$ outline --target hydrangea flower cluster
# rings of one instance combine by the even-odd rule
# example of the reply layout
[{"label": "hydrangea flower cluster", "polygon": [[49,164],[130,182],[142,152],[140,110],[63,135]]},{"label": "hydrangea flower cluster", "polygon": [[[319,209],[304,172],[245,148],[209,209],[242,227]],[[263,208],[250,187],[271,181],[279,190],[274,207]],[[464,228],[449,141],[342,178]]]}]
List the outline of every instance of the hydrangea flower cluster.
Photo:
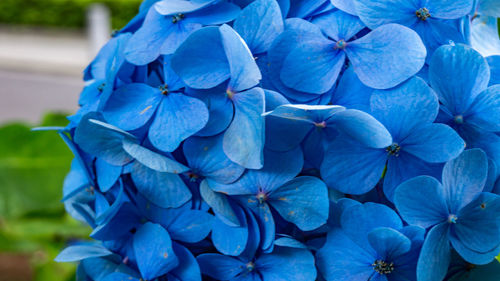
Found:
[{"label": "hydrangea flower cluster", "polygon": [[[79,262],[77,280],[113,281],[124,280],[197,281],[201,280],[298,281],[328,280],[381,281],[499,280],[500,265],[494,258],[500,253],[500,115],[500,57],[482,57],[498,43],[498,36],[491,36],[491,16],[500,18],[500,3],[492,0],[145,0],[135,18],[106,44],[84,73],[85,86],[79,101],[81,108],[59,132],[76,156],[64,184],[64,205],[74,218],[91,225],[93,242],[74,242],[56,258],[62,262]],[[490,28],[475,23],[486,20]]]}]

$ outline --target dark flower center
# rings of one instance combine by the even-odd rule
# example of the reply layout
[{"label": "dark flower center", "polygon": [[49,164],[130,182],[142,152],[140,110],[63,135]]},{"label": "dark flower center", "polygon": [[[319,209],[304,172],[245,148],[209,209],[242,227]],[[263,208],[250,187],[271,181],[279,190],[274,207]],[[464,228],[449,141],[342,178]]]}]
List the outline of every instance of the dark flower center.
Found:
[{"label": "dark flower center", "polygon": [[97,89],[99,92],[103,92],[106,85],[106,83],[103,83],[99,85]]},{"label": "dark flower center", "polygon": [[159,87],[161,91],[161,94],[166,95],[169,93],[168,86],[167,84],[164,85]]},{"label": "dark flower center", "polygon": [[450,214],[448,218],[448,223],[452,224],[456,224],[458,219],[458,217],[456,215],[452,214]]},{"label": "dark flower center", "polygon": [[394,143],[392,144],[386,148],[386,152],[387,151],[389,155],[396,156],[396,157],[399,156],[399,151],[400,153],[401,147],[396,143]]},{"label": "dark flower center", "polygon": [[428,9],[426,8],[419,8],[415,13],[418,18],[423,21],[427,20],[427,18],[431,17],[431,14],[430,14]]},{"label": "dark flower center", "polygon": [[235,93],[233,90],[229,89],[227,89],[226,92],[227,97],[230,99],[232,99],[234,97]]},{"label": "dark flower center", "polygon": [[335,45],[335,49],[345,49],[347,45],[347,42],[345,40],[341,39],[342,40],[337,41]]},{"label": "dark flower center", "polygon": [[185,18],[185,15],[181,13],[180,13],[176,15],[173,15],[172,18],[172,22],[175,23],[179,22],[180,21]]},{"label": "dark flower center", "polygon": [[373,269],[380,274],[384,275],[392,273],[394,270],[394,263],[389,263],[382,260],[376,260],[372,265]]},{"label": "dark flower center", "polygon": [[462,124],[464,123],[464,119],[462,115],[456,115],[454,118],[454,122],[457,124]]},{"label": "dark flower center", "polygon": [[267,194],[263,191],[259,191],[256,196],[256,197],[260,204],[263,204],[268,198]]},{"label": "dark flower center", "polygon": [[191,182],[194,182],[199,179],[199,175],[193,172],[189,172],[191,173],[188,173],[188,176]]}]

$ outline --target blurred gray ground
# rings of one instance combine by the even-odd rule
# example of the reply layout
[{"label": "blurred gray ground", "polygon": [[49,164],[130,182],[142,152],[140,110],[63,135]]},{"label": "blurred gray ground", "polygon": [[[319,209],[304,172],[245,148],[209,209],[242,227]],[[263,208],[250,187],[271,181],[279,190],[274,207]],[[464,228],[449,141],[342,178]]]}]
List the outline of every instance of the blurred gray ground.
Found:
[{"label": "blurred gray ground", "polygon": [[22,120],[34,123],[38,122],[43,114],[48,111],[57,111],[74,112],[77,108],[77,100],[82,87],[81,74],[86,65],[91,59],[89,52],[89,45],[85,34],[55,31],[18,29],[14,30],[0,27],[0,123],[7,121]]}]

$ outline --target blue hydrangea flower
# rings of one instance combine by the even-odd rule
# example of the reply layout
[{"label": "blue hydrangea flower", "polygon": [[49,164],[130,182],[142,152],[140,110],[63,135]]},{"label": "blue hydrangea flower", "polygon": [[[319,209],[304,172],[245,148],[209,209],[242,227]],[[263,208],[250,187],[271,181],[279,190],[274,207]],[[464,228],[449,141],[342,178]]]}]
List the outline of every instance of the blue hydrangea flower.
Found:
[{"label": "blue hydrangea flower", "polygon": [[[180,77],[186,85],[199,91],[191,91],[191,95],[199,97],[210,96],[207,102],[211,105],[210,112],[214,122],[208,121],[207,129],[203,132],[205,136],[218,134],[224,129],[223,151],[230,160],[246,168],[258,169],[262,167],[262,153],[264,142],[264,121],[262,116],[265,108],[265,92],[260,88],[256,87],[262,77],[251,53],[242,38],[230,27],[225,24],[220,27],[206,27],[194,33],[181,45],[172,58],[172,68]],[[226,130],[225,124],[229,125]]]},{"label": "blue hydrangea flower", "polygon": [[207,0],[198,1],[178,0],[163,0],[156,3],[150,7],[142,25],[133,35],[125,51],[125,58],[130,62],[137,65],[145,65],[154,61],[161,55],[173,54],[180,44],[194,31],[204,26],[226,23],[235,19],[240,11],[239,7],[231,3],[225,1]]},{"label": "blue hydrangea flower", "polygon": [[387,280],[391,281],[408,280],[416,280],[416,262],[424,236],[424,229],[417,227],[403,227],[402,221],[396,213],[385,205],[370,203],[363,204],[356,204],[346,208],[341,214],[339,227],[333,227],[328,233],[327,240],[323,247],[317,252],[317,259],[318,269],[326,280]]},{"label": "blue hydrangea flower", "polygon": [[364,194],[373,188],[383,176],[384,192],[388,199],[392,200],[395,187],[403,181],[420,174],[434,174],[437,169],[435,163],[443,163],[459,155],[464,148],[464,142],[448,125],[432,123],[438,114],[439,106],[436,95],[421,78],[413,78],[402,85],[393,89],[384,91],[375,91],[370,99],[371,114],[385,126],[392,136],[392,143],[384,148],[378,148],[358,142],[347,136],[339,136],[328,147],[321,169],[321,174],[328,186],[345,193],[354,194]]},{"label": "blue hydrangea flower", "polygon": [[430,63],[429,74],[429,82],[438,95],[441,105],[438,120],[451,126],[460,134],[470,148],[474,147],[483,149],[489,157],[495,160],[497,166],[500,166],[500,137],[494,133],[500,131],[500,95],[500,86],[488,86],[490,78],[490,71],[487,62],[480,54],[469,47],[460,44],[442,46],[437,50]]},{"label": "blue hydrangea flower", "polygon": [[365,145],[380,148],[386,147],[391,144],[392,140],[390,135],[382,124],[366,113],[352,109],[347,110],[343,107],[339,106],[314,106],[285,104],[277,107],[273,111],[266,113],[266,129],[268,142],[266,144],[268,148],[279,151],[285,151],[293,149],[302,143],[302,147],[307,161],[314,167],[319,169],[320,164],[323,160],[324,149],[340,132],[349,136]]},{"label": "blue hydrangea flower", "polygon": [[488,162],[485,153],[478,149],[465,150],[458,158],[447,162],[443,170],[442,184],[434,178],[426,176],[420,176],[407,181],[398,187],[395,194],[395,204],[403,219],[410,224],[430,229],[425,239],[418,262],[417,272],[418,280],[426,281],[441,280],[445,277],[450,261],[450,242],[453,247],[466,261],[476,264],[486,264],[493,260],[500,250],[500,228],[498,222],[498,213],[500,209],[500,197],[490,193],[481,193],[487,177],[487,168]]},{"label": "blue hydrangea flower", "polygon": [[308,176],[299,177],[295,178],[302,169],[303,157],[300,149],[295,149],[290,151],[279,153],[266,150],[264,166],[261,170],[247,170],[239,180],[232,184],[225,185],[209,182],[209,186],[215,191],[227,194],[252,210],[264,227],[263,231],[265,239],[263,248],[267,249],[274,239],[275,227],[270,207],[277,211],[282,218],[293,223],[303,230],[312,230],[326,223],[328,215],[328,206],[327,189],[323,182],[317,178]]},{"label": "blue hydrangea flower", "polygon": [[287,247],[276,247],[272,253],[268,254],[259,254],[250,259],[235,257],[231,257],[218,254],[203,254],[197,257],[202,273],[217,280],[231,280],[252,281],[275,280],[315,280],[316,276],[316,269],[314,265],[314,257],[307,249]]},{"label": "blue hydrangea flower", "polygon": [[447,44],[450,40],[459,43],[465,43],[465,38],[458,26],[456,20],[470,13],[473,8],[474,0],[446,0],[442,1],[428,0],[399,0],[395,1],[387,0],[353,0],[356,13],[360,18],[369,28],[374,29],[389,23],[397,23],[411,28],[419,34],[427,48],[429,56],[442,44]]},{"label": "blue hydrangea flower", "polygon": [[[381,89],[393,87],[417,73],[424,64],[426,52],[425,48],[417,34],[411,30],[400,25],[392,24],[382,26],[372,31],[359,39],[351,40],[364,26],[357,18],[340,11],[330,11],[312,21],[317,25],[307,22],[303,23],[305,30],[300,30],[300,41],[292,35],[287,42],[285,49],[278,51],[286,54],[279,70],[281,81],[287,86],[296,90],[316,94],[324,93],[332,88],[347,58],[352,63],[354,70],[362,82],[371,87]],[[372,67],[374,61],[378,62],[376,67]]]}]

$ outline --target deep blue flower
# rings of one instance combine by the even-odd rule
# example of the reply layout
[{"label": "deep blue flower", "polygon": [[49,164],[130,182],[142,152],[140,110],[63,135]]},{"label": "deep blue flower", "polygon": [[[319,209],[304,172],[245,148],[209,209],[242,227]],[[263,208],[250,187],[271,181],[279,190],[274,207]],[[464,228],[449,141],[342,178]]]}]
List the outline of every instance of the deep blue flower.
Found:
[{"label": "deep blue flower", "polygon": [[392,143],[391,137],[383,125],[368,114],[354,109],[346,109],[340,106],[314,106],[285,104],[274,109],[273,111],[266,113],[266,129],[267,147],[274,150],[281,151],[291,150],[301,144],[307,161],[314,167],[319,169],[320,164],[323,160],[324,150],[327,146],[340,132],[349,136],[365,145],[378,148],[384,148]]},{"label": "deep blue flower", "polygon": [[332,228],[328,233],[326,244],[317,252],[317,261],[318,269],[326,280],[354,280],[358,281],[379,280],[399,281],[404,280],[416,280],[416,262],[424,236],[424,229],[417,227],[404,227],[400,218],[393,210],[384,205],[372,203],[367,203],[363,205],[357,204],[345,208],[340,217],[340,226]]},{"label": "deep blue flower", "polygon": [[430,63],[429,76],[430,84],[438,95],[441,105],[438,120],[453,127],[465,141],[469,149],[474,147],[483,149],[489,157],[496,161],[496,166],[500,166],[500,137],[494,133],[500,131],[500,86],[488,86],[490,78],[490,71],[487,62],[480,54],[469,47],[459,44],[443,46],[437,50]]},{"label": "deep blue flower", "polygon": [[287,86],[296,90],[316,94],[324,93],[332,88],[347,58],[352,62],[354,70],[362,82],[371,87],[381,89],[393,87],[417,73],[424,64],[426,52],[421,40],[415,32],[401,25],[391,24],[385,25],[378,28],[358,39],[351,40],[364,26],[357,18],[341,11],[332,11],[319,16],[312,21],[317,24],[303,22],[304,29],[296,32],[301,32],[298,41],[291,30],[282,34],[290,37],[280,53],[284,53],[282,65],[278,70],[280,74],[280,80]]},{"label": "deep blue flower", "polygon": [[[239,180],[232,184],[228,185],[217,184],[209,181],[209,186],[215,191],[224,193],[229,195],[254,212],[261,223],[265,226],[262,230],[265,238],[263,245],[270,245],[274,239],[275,227],[270,207],[277,211],[282,218],[293,223],[303,230],[312,230],[326,223],[328,215],[328,200],[326,187],[322,181],[315,177],[305,176],[295,178],[302,169],[303,161],[301,150],[297,148],[291,151],[279,153],[266,150],[264,166],[261,170],[247,170]],[[267,250],[268,246],[262,247]]]},{"label": "deep blue flower", "polygon": [[104,118],[110,123],[124,130],[129,131],[135,130],[145,125],[151,119],[153,120],[148,129],[148,139],[155,147],[163,151],[171,152],[177,148],[183,140],[196,133],[206,126],[209,118],[209,113],[204,103],[198,99],[183,94],[182,89],[185,86],[170,68],[169,57],[165,57],[164,68],[164,76],[162,85],[156,88],[150,86],[146,84],[138,83],[127,84],[119,88],[111,94],[102,109]]},{"label": "deep blue flower", "polygon": [[276,247],[272,253],[268,254],[259,254],[251,258],[231,257],[218,254],[203,254],[197,257],[202,273],[217,280],[261,281],[266,280],[315,280],[316,276],[316,269],[314,265],[314,257],[307,249],[287,247]]},{"label": "deep blue flower", "polygon": [[407,181],[402,184],[396,189],[395,202],[397,208],[404,220],[410,224],[430,229],[424,242],[418,263],[417,272],[418,280],[425,281],[441,280],[445,277],[450,261],[450,242],[453,247],[466,261],[476,264],[486,264],[493,260],[500,250],[500,229],[499,225],[500,203],[500,197],[490,193],[481,193],[487,177],[487,170],[488,161],[485,153],[478,149],[465,150],[459,157],[445,164],[442,177],[442,184],[434,178],[427,176],[420,176]]},{"label": "deep blue flower", "polygon": [[392,136],[392,143],[384,148],[378,148],[352,140],[349,136],[339,136],[329,145],[321,169],[321,174],[328,186],[345,193],[354,194],[363,194],[374,188],[378,181],[383,177],[384,185],[384,192],[388,199],[392,200],[395,187],[402,182],[414,176],[424,174],[435,174],[437,168],[435,163],[443,163],[459,155],[464,148],[464,141],[447,125],[432,123],[437,116],[439,104],[436,95],[421,78],[413,78],[395,89],[374,92],[370,99],[371,114],[386,127]]},{"label": "deep blue flower", "polygon": [[389,23],[397,23],[411,28],[419,34],[427,48],[429,57],[434,51],[434,50],[443,44],[447,44],[450,40],[459,43],[465,43],[465,38],[458,26],[456,20],[472,12],[474,0],[398,0],[394,1],[388,0],[353,0],[356,12],[360,18],[369,28],[374,29]]},{"label": "deep blue flower", "polygon": [[125,51],[125,58],[130,62],[137,65],[144,65],[152,62],[162,55],[173,54],[180,44],[194,31],[206,25],[212,25],[225,23],[235,19],[240,11],[239,7],[233,4],[224,1],[208,0],[197,1],[179,0],[162,0],[151,6],[140,29],[135,32],[129,42]]}]

